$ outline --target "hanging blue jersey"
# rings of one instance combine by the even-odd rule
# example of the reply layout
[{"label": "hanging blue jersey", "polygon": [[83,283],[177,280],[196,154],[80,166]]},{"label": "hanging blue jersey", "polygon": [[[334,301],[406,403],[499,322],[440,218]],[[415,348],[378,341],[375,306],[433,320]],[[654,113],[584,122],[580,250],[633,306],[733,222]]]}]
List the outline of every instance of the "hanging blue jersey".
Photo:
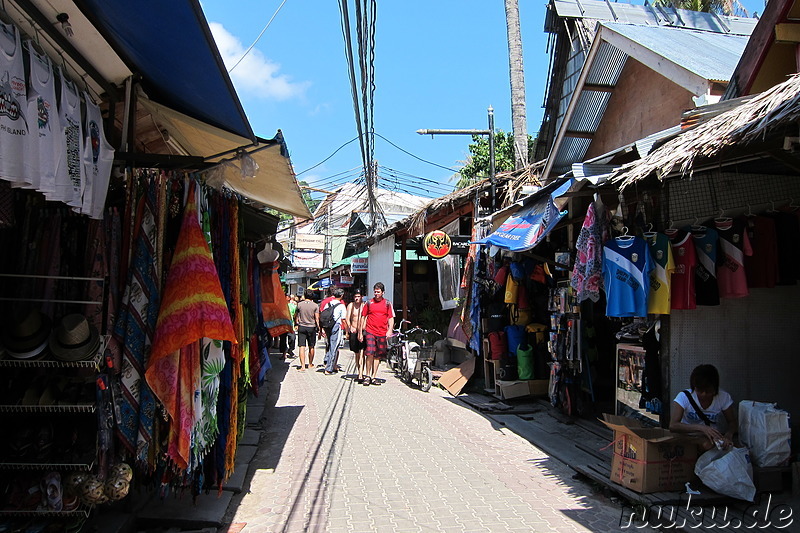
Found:
[{"label": "hanging blue jersey", "polygon": [[611,239],[605,244],[603,252],[603,272],[607,304],[606,315],[614,317],[647,317],[647,303],[650,284],[649,275],[654,266],[648,245],[645,240],[635,237],[627,240]]},{"label": "hanging blue jersey", "polygon": [[696,301],[697,305],[720,305],[720,296],[716,271],[719,235],[715,229],[702,226],[693,226],[691,230],[697,253],[697,266],[695,270],[695,281]]}]

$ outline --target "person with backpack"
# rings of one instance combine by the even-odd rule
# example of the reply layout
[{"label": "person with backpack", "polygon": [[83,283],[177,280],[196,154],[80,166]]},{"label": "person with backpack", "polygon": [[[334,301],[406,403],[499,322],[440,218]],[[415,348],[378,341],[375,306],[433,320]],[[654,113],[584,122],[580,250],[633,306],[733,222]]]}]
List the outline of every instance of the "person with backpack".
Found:
[{"label": "person with backpack", "polygon": [[[312,368],[315,351],[315,347],[319,329],[319,312],[317,304],[313,300],[313,292],[307,289],[304,294],[304,299],[298,303],[295,318],[295,322],[298,328],[297,339],[297,343],[299,351],[300,363],[299,370],[303,371],[307,368]],[[308,349],[308,360],[306,360],[306,346]]]},{"label": "person with backpack", "polygon": [[368,301],[363,307],[358,334],[359,341],[366,343],[366,361],[365,377],[363,382],[364,386],[379,385],[375,378],[380,361],[387,353],[387,337],[392,335],[395,315],[391,302],[384,298],[385,285],[381,282],[377,282],[373,289],[374,298]]},{"label": "person with backpack", "polygon": [[343,334],[346,326],[346,308],[342,299],[344,292],[342,288],[335,288],[332,293],[333,299],[330,300],[325,308],[320,314],[320,325],[323,329],[328,340],[328,347],[325,359],[325,375],[331,375],[338,372],[338,361],[339,347],[342,343]]}]

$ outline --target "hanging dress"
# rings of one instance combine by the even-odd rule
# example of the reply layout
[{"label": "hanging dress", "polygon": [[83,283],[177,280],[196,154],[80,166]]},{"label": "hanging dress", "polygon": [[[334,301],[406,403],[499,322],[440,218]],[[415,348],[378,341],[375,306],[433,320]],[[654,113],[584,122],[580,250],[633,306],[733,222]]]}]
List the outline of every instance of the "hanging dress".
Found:
[{"label": "hanging dress", "polygon": [[276,337],[282,334],[291,332],[293,328],[285,296],[281,287],[278,273],[279,261],[270,261],[260,264],[260,282],[261,308],[264,324],[271,336]]},{"label": "hanging dress", "polygon": [[20,33],[16,26],[0,21],[0,178],[20,186],[31,184],[25,173],[25,150],[29,128],[27,117],[27,93]]},{"label": "hanging dress", "polygon": [[576,243],[576,257],[571,284],[576,292],[577,301],[581,302],[589,299],[595,303],[600,299],[600,292],[603,288],[603,274],[602,270],[603,248],[604,243],[609,239],[609,225],[607,212],[603,205],[592,202],[588,209]]}]

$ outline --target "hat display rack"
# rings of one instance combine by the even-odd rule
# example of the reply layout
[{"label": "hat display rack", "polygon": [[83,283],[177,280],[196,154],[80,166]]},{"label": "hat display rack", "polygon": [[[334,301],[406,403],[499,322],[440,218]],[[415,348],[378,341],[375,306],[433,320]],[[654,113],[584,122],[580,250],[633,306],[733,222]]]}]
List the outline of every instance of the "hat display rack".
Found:
[{"label": "hat display rack", "polygon": [[[0,372],[13,369],[21,379],[28,375],[33,379],[21,399],[7,398],[0,402],[0,415],[6,421],[23,420],[18,416],[37,415],[18,427],[36,426],[41,431],[59,424],[64,425],[90,423],[99,413],[96,393],[80,395],[65,401],[57,396],[59,392],[53,384],[42,387],[38,382],[45,376],[52,380],[73,380],[85,389],[95,391],[95,380],[100,381],[103,356],[110,336],[101,334],[82,313],[70,313],[65,311],[92,305],[105,306],[102,295],[99,301],[59,299],[46,299],[8,295],[6,289],[0,296],[0,301],[18,304],[20,313],[0,325]],[[51,479],[58,494],[74,480],[90,479],[98,458],[98,444],[90,442],[83,454],[67,456],[56,454],[45,459],[29,453],[20,457],[7,454],[0,458],[0,476],[15,470],[19,475],[33,475],[46,474],[43,479]],[[93,506],[91,498],[74,488],[70,493],[77,495],[55,507],[11,510],[4,509],[1,514],[5,516],[89,516]],[[34,275],[0,274],[0,286],[14,286],[13,292],[18,291],[31,281],[52,281],[56,283],[101,283],[105,286],[106,280],[102,278]],[[52,304],[64,304],[58,306],[63,315],[53,320],[37,308]],[[122,487],[127,494],[127,485],[114,478]],[[64,415],[80,417],[75,419],[63,419]],[[37,443],[28,443],[29,447],[36,448]],[[34,391],[32,398],[28,398],[28,391]]]}]

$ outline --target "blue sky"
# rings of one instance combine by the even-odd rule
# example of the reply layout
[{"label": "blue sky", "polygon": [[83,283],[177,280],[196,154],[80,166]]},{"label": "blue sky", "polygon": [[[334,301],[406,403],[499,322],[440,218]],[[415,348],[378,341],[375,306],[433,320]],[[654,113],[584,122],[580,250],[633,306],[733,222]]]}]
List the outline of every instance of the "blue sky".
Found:
[{"label": "blue sky", "polygon": [[[487,107],[494,107],[496,129],[511,131],[510,98],[504,4],[503,0],[408,0],[378,2],[375,60],[374,126],[377,133],[417,158],[410,156],[379,137],[375,142],[375,158],[380,166],[380,186],[435,198],[452,190],[451,169],[459,168],[468,155],[469,136],[440,135],[433,138],[416,134],[417,129],[487,129]],[[278,129],[282,129],[298,179],[329,191],[358,175],[361,163],[358,141],[350,142],[324,163],[308,171],[357,136],[337,1],[320,1],[287,0],[253,50],[230,73],[255,134],[270,139]],[[280,6],[283,0],[200,0],[227,68],[239,60]],[[546,0],[519,0],[527,93],[528,133],[536,135],[542,118],[542,105],[548,67],[547,36],[543,30]],[[762,11],[760,0],[743,2],[748,9]]]}]

